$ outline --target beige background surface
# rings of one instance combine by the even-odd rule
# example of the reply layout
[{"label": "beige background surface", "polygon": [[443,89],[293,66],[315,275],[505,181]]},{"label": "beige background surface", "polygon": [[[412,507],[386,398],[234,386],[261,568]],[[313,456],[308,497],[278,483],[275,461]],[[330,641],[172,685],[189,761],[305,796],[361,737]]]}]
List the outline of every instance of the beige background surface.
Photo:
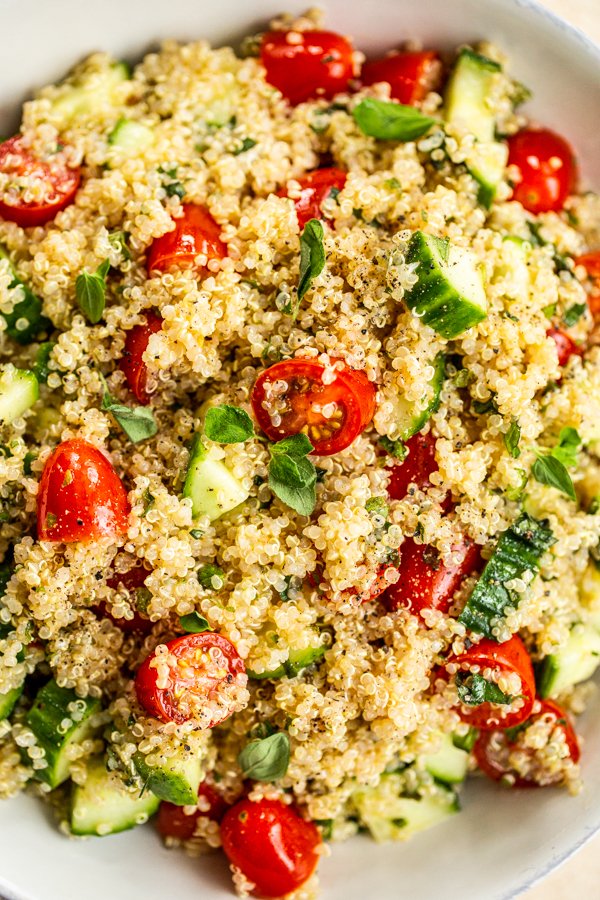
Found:
[{"label": "beige background surface", "polygon": [[[588,843],[579,853],[548,878],[531,890],[522,895],[521,900],[600,900],[600,835]],[[600,0],[541,0],[545,5],[584,31],[600,43]]]}]

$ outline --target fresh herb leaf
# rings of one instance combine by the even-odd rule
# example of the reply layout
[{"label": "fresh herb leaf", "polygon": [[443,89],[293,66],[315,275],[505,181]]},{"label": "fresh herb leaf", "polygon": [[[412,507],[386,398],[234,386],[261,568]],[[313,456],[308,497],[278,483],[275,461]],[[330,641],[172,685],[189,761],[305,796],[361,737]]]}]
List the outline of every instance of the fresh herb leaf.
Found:
[{"label": "fresh herb leaf", "polygon": [[101,319],[104,311],[106,299],[106,276],[110,267],[109,261],[105,260],[97,269],[95,273],[91,274],[85,271],[79,274],[76,280],[76,298],[80,309],[91,324],[97,324]]},{"label": "fresh herb leaf", "polygon": [[165,187],[165,191],[168,197],[178,196],[182,200],[186,194],[186,189],[180,181],[169,182]]},{"label": "fresh herb leaf", "polygon": [[457,388],[463,388],[468,386],[473,379],[472,374],[469,370],[465,368],[460,368],[452,378],[453,382]]},{"label": "fresh herb leaf", "polygon": [[511,424],[508,430],[504,435],[504,443],[511,456],[516,459],[520,456],[521,451],[519,447],[519,444],[521,436],[521,429],[517,421],[515,419]]},{"label": "fresh herb leaf", "polygon": [[298,287],[298,306],[308,290],[313,280],[322,272],[325,265],[325,254],[323,240],[323,228],[321,222],[317,219],[311,219],[306,224],[300,237],[300,271]]},{"label": "fresh herb leaf", "polygon": [[204,589],[219,590],[223,585],[225,576],[223,570],[215,564],[209,563],[204,565],[198,570],[197,577],[199,582]]},{"label": "fresh herb leaf", "polygon": [[353,109],[353,116],[362,133],[380,140],[385,140],[406,142],[415,140],[427,132],[435,122],[433,118],[426,116],[414,107],[394,102],[378,100],[373,98],[365,98]]},{"label": "fresh herb leaf", "polygon": [[469,729],[465,735],[453,734],[452,737],[452,741],[454,746],[467,752],[471,752],[476,742],[478,735],[478,729],[469,726]]},{"label": "fresh herb leaf", "polygon": [[556,303],[552,303],[542,308],[542,312],[548,319],[552,319],[556,313],[557,305]]},{"label": "fresh herb leaf", "polygon": [[587,308],[587,303],[581,304],[574,304],[564,311],[563,320],[566,327],[571,327],[576,324],[583,315]]},{"label": "fresh herb leaf", "polygon": [[50,371],[48,363],[52,352],[57,342],[49,341],[41,344],[36,354],[35,360],[33,364],[32,369],[39,383],[43,383],[47,382]]},{"label": "fresh herb leaf", "polygon": [[290,759],[290,743],[289,736],[284,732],[277,732],[265,738],[252,741],[243,748],[238,757],[238,762],[245,776],[253,780],[269,782],[279,780],[286,774]]},{"label": "fresh herb leaf", "polygon": [[534,463],[532,469],[532,473],[534,477],[539,483],[553,487],[563,493],[571,499],[576,500],[575,490],[570,476],[564,464],[554,457],[550,455],[540,455]]},{"label": "fresh herb leaf", "polygon": [[300,432],[283,439],[271,446],[271,451],[272,455],[280,454],[282,453],[290,456],[294,458],[301,458],[311,452],[314,448],[306,434]]},{"label": "fresh herb leaf", "polygon": [[126,232],[121,230],[122,231],[114,231],[108,234],[108,238],[109,242],[113,248],[119,252],[124,261],[131,260],[131,254],[127,244],[130,235]]},{"label": "fresh herb leaf", "polygon": [[384,516],[382,517],[387,518],[389,511],[389,507],[386,501],[383,497],[373,496],[366,501],[365,507],[366,511],[370,514]]},{"label": "fresh herb leaf", "polygon": [[157,433],[157,426],[151,409],[145,406],[129,407],[116,402],[106,390],[102,402],[102,409],[110,412],[122,429],[133,443],[138,443],[151,437]]},{"label": "fresh herb leaf", "polygon": [[513,697],[504,693],[494,682],[490,681],[481,675],[464,672],[458,672],[455,680],[460,701],[469,706],[478,706],[486,702],[501,704],[509,704],[513,701]]},{"label": "fresh herb leaf", "polygon": [[571,427],[562,428],[559,437],[559,441],[556,447],[552,449],[551,455],[568,467],[575,467],[577,464],[577,453],[582,443],[581,438],[577,430]]},{"label": "fresh herb leaf", "polygon": [[391,190],[401,190],[402,186],[400,182],[397,178],[394,177],[384,180],[384,187],[385,187]]},{"label": "fresh herb leaf", "polygon": [[271,460],[269,464],[268,477],[269,487],[283,502],[301,515],[309,516],[316,506],[316,487],[317,475],[315,465],[305,456],[312,451],[313,447],[306,435],[299,433],[270,446]]},{"label": "fresh herb leaf", "polygon": [[386,436],[379,437],[379,443],[388,454],[401,462],[405,460],[408,454],[408,450],[405,444],[400,440],[392,440]]},{"label": "fresh herb leaf", "polygon": [[201,633],[212,630],[207,620],[196,612],[194,612],[189,614],[181,616],[179,619],[180,627],[187,633]]},{"label": "fresh herb leaf", "polygon": [[486,401],[482,401],[474,400],[472,404],[473,410],[477,415],[484,415],[491,412],[497,412],[497,407],[495,402],[493,398]]},{"label": "fresh herb leaf", "polygon": [[254,436],[254,428],[251,418],[245,410],[235,406],[225,404],[209,408],[206,414],[204,431],[206,436],[211,440],[219,443],[228,444],[241,443]]},{"label": "fresh herb leaf", "polygon": [[29,450],[25,455],[23,462],[23,470],[25,476],[30,476],[32,473],[32,464],[37,458],[37,454]]},{"label": "fresh herb leaf", "polygon": [[232,155],[237,156],[253,148],[257,143],[257,141],[251,138],[247,137],[242,140],[241,145],[233,151]]}]

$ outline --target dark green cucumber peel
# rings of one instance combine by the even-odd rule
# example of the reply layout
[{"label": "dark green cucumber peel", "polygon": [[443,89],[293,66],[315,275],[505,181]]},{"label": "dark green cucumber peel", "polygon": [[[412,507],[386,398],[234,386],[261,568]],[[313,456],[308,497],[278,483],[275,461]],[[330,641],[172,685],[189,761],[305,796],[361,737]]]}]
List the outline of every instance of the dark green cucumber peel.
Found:
[{"label": "dark green cucumber peel", "polygon": [[1,721],[9,717],[13,710],[23,691],[24,683],[18,687],[8,691],[9,692],[0,695],[0,721]]},{"label": "dark green cucumber peel", "polygon": [[198,789],[203,776],[203,772],[201,760],[189,754],[183,758],[174,758],[168,765],[148,767],[144,755],[139,751],[133,755],[133,762],[146,788],[159,798],[175,805],[194,805],[197,801]]},{"label": "dark green cucumber peel", "polygon": [[270,679],[275,680],[287,676],[289,679],[295,677],[305,668],[318,662],[323,658],[326,648],[322,646],[300,650],[291,650],[288,659],[274,670],[262,673],[258,673],[248,670],[248,675],[251,679],[258,680]]},{"label": "dark green cucumber peel", "polygon": [[459,617],[459,621],[471,630],[494,640],[493,623],[505,616],[507,612],[516,608],[520,601],[520,594],[506,587],[508,581],[521,577],[528,571],[538,572],[540,556],[556,541],[546,520],[536,520],[524,512],[518,520],[502,534],[494,551]]}]

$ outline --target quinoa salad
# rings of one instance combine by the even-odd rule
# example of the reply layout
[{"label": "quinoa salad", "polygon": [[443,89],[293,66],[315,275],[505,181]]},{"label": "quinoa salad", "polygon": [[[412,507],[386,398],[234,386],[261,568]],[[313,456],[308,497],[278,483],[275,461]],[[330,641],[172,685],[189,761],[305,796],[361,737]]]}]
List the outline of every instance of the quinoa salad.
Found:
[{"label": "quinoa salad", "polygon": [[377,841],[405,840],[459,813],[461,786],[467,778],[491,779],[503,790],[530,786],[581,790],[576,717],[585,710],[600,654],[600,200],[580,184],[575,147],[521,111],[531,93],[513,77],[503,50],[484,42],[443,53],[398,34],[391,53],[371,60],[312,11],[299,18],[284,15],[234,49],[168,41],[133,68],[98,52],[24,104],[20,132],[0,143],[0,798],[26,791],[49,803],[64,834],[98,837],[151,822],[167,845],[197,857],[200,884],[203,853],[223,849],[239,895],[306,898],[317,894],[317,864],[333,843],[363,832]]}]

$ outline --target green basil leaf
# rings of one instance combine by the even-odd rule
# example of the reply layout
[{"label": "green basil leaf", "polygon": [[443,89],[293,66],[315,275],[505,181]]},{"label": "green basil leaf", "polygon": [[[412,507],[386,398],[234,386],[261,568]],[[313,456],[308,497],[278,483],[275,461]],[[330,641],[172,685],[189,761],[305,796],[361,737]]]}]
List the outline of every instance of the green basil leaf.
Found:
[{"label": "green basil leaf", "polygon": [[582,441],[576,429],[569,427],[561,429],[558,445],[550,451],[552,456],[564,464],[562,465],[574,467],[577,465],[577,452],[582,443]]},{"label": "green basil leaf", "polygon": [[102,408],[111,413],[117,422],[133,443],[137,443],[155,435],[157,431],[157,426],[151,409],[144,406],[130,408],[115,402],[111,396],[106,392],[103,397]]},{"label": "green basil leaf", "polygon": [[405,460],[408,454],[408,450],[405,444],[400,440],[392,440],[386,436],[379,437],[379,442],[385,451],[391,456],[401,462]]},{"label": "green basil leaf", "polygon": [[212,630],[207,620],[196,612],[194,612],[189,614],[181,616],[179,619],[180,627],[187,633],[201,633]]},{"label": "green basil leaf", "polygon": [[310,287],[312,280],[322,272],[325,265],[325,254],[323,240],[323,228],[321,222],[317,219],[311,219],[306,224],[300,237],[300,274],[298,286],[298,304],[300,302]]},{"label": "green basil leaf", "polygon": [[105,260],[93,275],[85,271],[79,274],[76,280],[76,298],[80,309],[91,324],[97,324],[101,319],[104,311],[106,299],[106,275],[110,266],[109,260]]},{"label": "green basil leaf", "polygon": [[282,453],[290,456],[294,458],[303,457],[310,453],[314,448],[306,434],[301,432],[283,439],[270,446],[271,455],[276,455]]},{"label": "green basil leaf", "polygon": [[539,483],[550,486],[555,488],[573,500],[577,500],[572,480],[564,464],[553,456],[548,456],[540,455],[533,464],[532,471],[533,476]]},{"label": "green basil leaf", "polygon": [[240,146],[234,150],[232,155],[237,156],[253,148],[257,143],[257,141],[251,138],[247,137],[242,140],[242,141]]},{"label": "green basil leaf", "polygon": [[230,444],[243,442],[255,435],[252,421],[247,412],[238,407],[224,404],[220,406],[209,408],[206,414],[204,431],[206,436],[211,440],[219,443]]},{"label": "green basil leaf", "polygon": [[587,303],[581,304],[574,304],[564,311],[563,322],[567,327],[571,327],[576,324],[583,315],[587,308]]},{"label": "green basil leaf", "polygon": [[[223,571],[219,566],[209,563],[204,565],[198,570],[197,577],[200,584],[206,589],[216,590],[223,586],[225,576]],[[220,586],[216,587],[212,580],[216,578],[220,582]]]},{"label": "green basil leaf", "polygon": [[182,200],[186,194],[186,190],[182,183],[178,181],[173,182],[169,183],[165,186],[165,191],[168,197],[178,196]]},{"label": "green basil leaf", "polygon": [[286,774],[290,759],[290,743],[289,736],[284,732],[277,732],[265,738],[252,741],[243,748],[238,757],[238,762],[245,776],[253,780],[269,782],[280,779]]},{"label": "green basil leaf", "polygon": [[119,251],[124,261],[131,260],[131,254],[127,244],[129,236],[128,232],[122,231],[114,231],[108,234],[108,238],[109,242],[114,249]]},{"label": "green basil leaf", "polygon": [[305,458],[294,458],[282,453],[272,456],[269,466],[268,475],[268,482],[271,489],[284,503],[301,515],[308,516],[313,512],[316,504],[316,472],[314,464]]},{"label": "green basil leaf", "polygon": [[353,116],[361,131],[365,134],[380,140],[385,140],[405,142],[415,140],[427,132],[435,122],[433,118],[426,116],[414,107],[401,104],[396,102],[379,100],[372,98],[365,98],[353,109]]},{"label": "green basil leaf", "polygon": [[519,446],[521,434],[521,429],[517,421],[513,421],[510,426],[504,437],[504,441],[506,448],[510,454],[515,459],[519,457],[521,452]]},{"label": "green basil leaf", "polygon": [[36,377],[40,383],[46,383],[50,372],[48,364],[50,356],[57,343],[53,341],[49,341],[41,344],[36,354],[35,360],[32,368]]},{"label": "green basil leaf", "polygon": [[493,682],[488,680],[481,675],[459,672],[455,679],[458,693],[460,700],[465,704],[471,706],[477,706],[485,702],[500,704],[510,704],[514,698],[506,694]]}]

